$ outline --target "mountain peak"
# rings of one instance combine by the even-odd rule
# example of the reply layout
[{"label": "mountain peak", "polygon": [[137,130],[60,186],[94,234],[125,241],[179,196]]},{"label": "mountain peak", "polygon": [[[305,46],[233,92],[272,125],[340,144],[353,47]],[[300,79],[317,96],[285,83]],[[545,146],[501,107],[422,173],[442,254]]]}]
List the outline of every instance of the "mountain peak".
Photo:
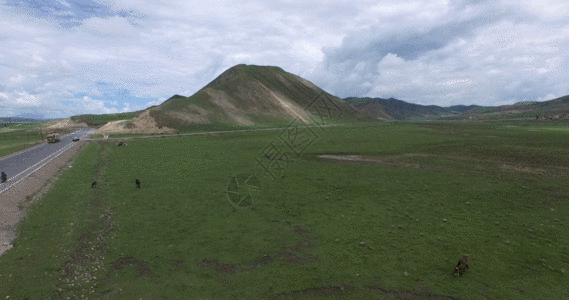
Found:
[{"label": "mountain peak", "polygon": [[199,124],[227,123],[251,125],[256,123],[277,122],[288,122],[292,118],[297,119],[305,123],[310,123],[315,113],[307,107],[315,99],[320,96],[331,105],[336,107],[340,115],[347,116],[351,119],[365,118],[365,116],[340,98],[331,95],[322,90],[309,81],[298,76],[284,71],[281,67],[238,64],[228,69],[192,96],[186,97],[175,95],[150,112],[153,118],[162,126],[168,126],[179,127],[180,125]]}]

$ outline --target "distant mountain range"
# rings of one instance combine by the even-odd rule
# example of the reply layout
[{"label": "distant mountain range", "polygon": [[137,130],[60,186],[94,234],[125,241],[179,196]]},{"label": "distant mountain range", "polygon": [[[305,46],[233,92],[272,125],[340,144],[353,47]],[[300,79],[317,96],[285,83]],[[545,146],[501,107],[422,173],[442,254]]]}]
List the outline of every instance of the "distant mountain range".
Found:
[{"label": "distant mountain range", "polygon": [[506,105],[495,107],[480,107],[466,112],[459,117],[464,119],[468,118],[477,119],[492,119],[517,118],[552,119],[569,119],[569,95],[550,100],[540,102],[532,101],[519,102],[512,105]]},{"label": "distant mountain range", "polygon": [[48,121],[50,119],[34,119],[30,118],[12,117],[0,117],[0,124],[22,123],[32,123]]},{"label": "distant mountain range", "polygon": [[5,123],[29,123],[38,122],[49,121],[50,119],[45,118],[43,115],[24,113],[18,115],[10,117],[0,117],[0,123],[4,124]]},{"label": "distant mountain range", "polygon": [[351,104],[368,116],[376,119],[385,120],[433,119],[446,120],[460,120],[465,119],[486,120],[524,118],[541,119],[569,119],[569,95],[555,99],[541,102],[535,101],[528,101],[518,102],[514,104],[498,106],[458,105],[447,107],[442,107],[434,105],[425,106],[417,104],[410,103],[392,98],[387,99],[377,98],[358,98],[352,97],[343,99]]},{"label": "distant mountain range", "polygon": [[377,119],[390,120],[397,120],[444,117],[449,116],[457,116],[463,113],[477,108],[481,108],[482,106],[473,105],[467,106],[463,105],[459,105],[448,107],[442,107],[434,105],[425,106],[417,104],[410,103],[400,100],[392,98],[387,99],[377,98],[362,98],[350,97],[343,99],[370,117]]},{"label": "distant mountain range", "polygon": [[48,120],[44,115],[36,114],[26,113],[22,113],[13,117],[18,118],[24,118],[28,119],[43,120]]}]

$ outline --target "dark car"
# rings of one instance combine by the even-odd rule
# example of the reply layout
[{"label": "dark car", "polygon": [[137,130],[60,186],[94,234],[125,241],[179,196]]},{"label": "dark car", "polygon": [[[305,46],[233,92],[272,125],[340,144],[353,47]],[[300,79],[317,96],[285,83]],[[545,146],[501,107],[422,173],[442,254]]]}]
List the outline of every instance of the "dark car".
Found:
[{"label": "dark car", "polygon": [[75,141],[73,142],[78,141],[79,141],[79,138],[77,137],[73,137],[72,141]]}]

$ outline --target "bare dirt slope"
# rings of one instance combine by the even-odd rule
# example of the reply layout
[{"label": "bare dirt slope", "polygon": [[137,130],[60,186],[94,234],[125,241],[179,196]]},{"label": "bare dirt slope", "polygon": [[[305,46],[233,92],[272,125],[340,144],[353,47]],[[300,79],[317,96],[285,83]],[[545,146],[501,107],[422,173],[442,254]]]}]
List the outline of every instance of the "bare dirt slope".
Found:
[{"label": "bare dirt slope", "polygon": [[82,122],[75,122],[69,119],[65,119],[61,120],[58,120],[56,124],[45,128],[48,129],[59,129],[73,127],[88,127],[88,125],[86,123]]},{"label": "bare dirt slope", "polygon": [[158,126],[154,119],[150,115],[148,110],[142,113],[139,117],[136,117],[131,120],[125,120],[113,121],[106,124],[100,128],[95,131],[94,134],[101,134],[124,133],[167,133],[176,132],[177,130],[171,128]]}]

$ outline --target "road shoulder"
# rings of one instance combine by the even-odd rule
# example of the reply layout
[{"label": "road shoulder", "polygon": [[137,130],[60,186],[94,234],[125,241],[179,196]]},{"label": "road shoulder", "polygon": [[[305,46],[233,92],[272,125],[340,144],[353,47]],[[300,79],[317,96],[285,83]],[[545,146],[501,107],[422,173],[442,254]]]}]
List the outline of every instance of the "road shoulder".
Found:
[{"label": "road shoulder", "polygon": [[17,237],[17,225],[25,215],[25,208],[34,201],[40,201],[44,194],[48,192],[51,187],[57,180],[62,173],[71,166],[72,160],[77,154],[88,142],[86,141],[79,141],[72,147],[32,174],[21,181],[19,183],[0,195],[0,256],[12,247],[11,243]]}]

